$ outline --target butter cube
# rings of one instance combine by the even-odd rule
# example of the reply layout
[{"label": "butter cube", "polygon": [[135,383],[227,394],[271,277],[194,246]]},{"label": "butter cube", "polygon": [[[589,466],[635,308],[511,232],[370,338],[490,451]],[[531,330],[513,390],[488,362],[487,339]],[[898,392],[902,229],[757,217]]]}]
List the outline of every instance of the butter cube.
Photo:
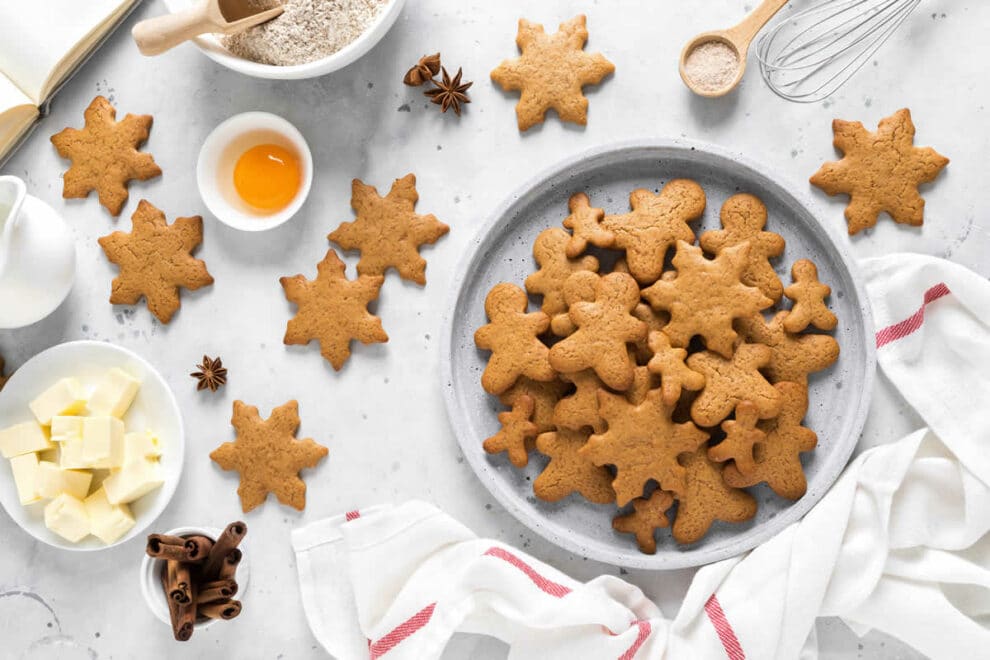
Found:
[{"label": "butter cube", "polygon": [[82,459],[94,468],[114,468],[119,467],[123,464],[124,442],[124,423],[115,417],[103,416],[101,417],[88,417],[83,419],[82,448]]},{"label": "butter cube", "polygon": [[161,455],[159,439],[154,433],[149,430],[143,433],[131,432],[126,434],[124,440],[124,464],[144,459],[158,459]]},{"label": "butter cube", "polygon": [[36,479],[36,488],[39,495],[44,498],[55,498],[61,494],[65,493],[80,500],[84,499],[88,494],[92,478],[92,473],[74,470],[63,470],[56,464],[46,461],[40,461],[37,466]]},{"label": "butter cube", "polygon": [[38,456],[34,453],[28,453],[11,458],[10,463],[15,484],[21,505],[27,505],[36,502],[41,499],[36,490],[36,476],[38,465]]},{"label": "butter cube", "polygon": [[90,532],[108,545],[113,543],[119,539],[133,527],[135,521],[129,507],[125,504],[114,505],[110,503],[106,496],[105,489],[101,487],[87,498],[84,502],[90,525]]},{"label": "butter cube", "polygon": [[46,450],[54,447],[45,430],[35,422],[25,422],[0,431],[0,453],[5,458],[11,458],[23,454]]},{"label": "butter cube", "polygon": [[64,470],[81,469],[88,469],[92,467],[90,463],[83,458],[83,440],[80,438],[66,441],[60,444],[59,462],[59,467]]},{"label": "butter cube", "polygon": [[61,443],[77,439],[82,440],[84,418],[79,416],[54,416],[51,422],[51,441]]},{"label": "butter cube", "polygon": [[164,484],[161,467],[157,460],[141,459],[126,464],[118,470],[113,470],[103,483],[109,502],[113,504],[124,504],[132,502]]},{"label": "butter cube", "polygon": [[64,378],[56,383],[29,404],[30,409],[34,414],[39,424],[43,426],[50,426],[53,417],[64,415],[73,415],[85,409],[86,405],[85,394],[78,380],[74,378]]},{"label": "butter cube", "polygon": [[71,542],[76,543],[80,541],[90,533],[90,527],[89,520],[85,505],[81,500],[66,493],[61,493],[44,508],[44,517],[46,526],[49,530]]},{"label": "butter cube", "polygon": [[88,406],[93,415],[110,416],[122,418],[129,408],[138,392],[141,382],[119,368],[114,368],[109,371],[97,386],[89,401]]}]

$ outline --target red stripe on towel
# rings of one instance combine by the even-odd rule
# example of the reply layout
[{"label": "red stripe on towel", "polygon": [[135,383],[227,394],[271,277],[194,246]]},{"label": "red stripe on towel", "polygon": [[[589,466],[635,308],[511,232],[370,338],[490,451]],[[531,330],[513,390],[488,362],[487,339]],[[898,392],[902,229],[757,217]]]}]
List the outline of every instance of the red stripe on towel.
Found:
[{"label": "red stripe on towel", "polygon": [[436,606],[435,601],[421,610],[383,637],[369,645],[370,660],[375,660],[386,654],[393,648],[429,623]]},{"label": "red stripe on towel", "polygon": [[358,510],[354,510],[345,513],[345,520],[348,522],[352,521],[360,517],[360,513]]},{"label": "red stripe on towel", "polygon": [[715,594],[712,594],[704,606],[705,611],[717,633],[729,660],[745,660],[745,654],[734,631],[729,623]]},{"label": "red stripe on towel", "polygon": [[524,573],[539,588],[546,593],[557,598],[561,598],[570,593],[571,590],[567,587],[552,581],[544,577],[535,571],[532,567],[515,555],[501,548],[493,547],[484,553],[485,555],[499,558],[514,566]]},{"label": "red stripe on towel", "polygon": [[922,305],[913,315],[895,324],[886,327],[876,332],[876,344],[877,348],[898,340],[914,332],[920,328],[924,321],[925,309],[927,305],[951,293],[949,289],[945,283],[940,283],[931,287],[925,292]]},{"label": "red stripe on towel", "polygon": [[617,659],[619,660],[632,660],[651,633],[652,628],[649,621],[641,620],[634,622],[639,628],[638,636],[631,646]]}]

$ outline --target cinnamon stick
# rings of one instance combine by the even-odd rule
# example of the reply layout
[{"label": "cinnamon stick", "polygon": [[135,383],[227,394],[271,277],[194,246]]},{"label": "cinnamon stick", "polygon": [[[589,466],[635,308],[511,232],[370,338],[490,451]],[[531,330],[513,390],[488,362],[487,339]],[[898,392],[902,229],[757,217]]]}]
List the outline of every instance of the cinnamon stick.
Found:
[{"label": "cinnamon stick", "polygon": [[236,547],[228,553],[221,565],[218,576],[219,579],[234,579],[237,569],[242,558],[242,551]]},{"label": "cinnamon stick", "polygon": [[230,600],[206,604],[199,608],[199,614],[211,619],[220,619],[229,620],[235,618],[240,614],[242,607],[240,601],[234,600]]},{"label": "cinnamon stick", "polygon": [[180,537],[157,534],[150,534],[147,539],[146,553],[150,556],[157,559],[176,561],[184,561],[188,560],[189,551],[186,546],[186,540]]},{"label": "cinnamon stick", "polygon": [[212,540],[204,536],[186,536],[184,546],[187,553],[187,557],[186,561],[193,562],[200,562],[206,560],[214,544]]},{"label": "cinnamon stick", "polygon": [[165,587],[169,600],[173,600],[179,604],[186,604],[192,600],[192,584],[190,572],[188,565],[182,562],[169,560],[166,564],[166,582]]},{"label": "cinnamon stick", "polygon": [[215,541],[202,570],[202,574],[206,580],[213,580],[217,578],[222,564],[227,555],[239,545],[247,532],[247,526],[244,522],[238,521],[229,524]]},{"label": "cinnamon stick", "polygon": [[[191,638],[194,628],[197,607],[195,602],[191,598],[189,603],[181,604],[176,601],[172,598],[166,598],[168,605],[173,633],[174,638],[178,641],[187,641]],[[169,572],[167,568],[161,572],[161,580],[163,588],[167,594],[169,590]]]},{"label": "cinnamon stick", "polygon": [[197,592],[197,601],[199,605],[202,605],[219,601],[225,601],[230,599],[237,593],[238,587],[236,581],[229,579],[225,579],[207,583],[199,584]]}]

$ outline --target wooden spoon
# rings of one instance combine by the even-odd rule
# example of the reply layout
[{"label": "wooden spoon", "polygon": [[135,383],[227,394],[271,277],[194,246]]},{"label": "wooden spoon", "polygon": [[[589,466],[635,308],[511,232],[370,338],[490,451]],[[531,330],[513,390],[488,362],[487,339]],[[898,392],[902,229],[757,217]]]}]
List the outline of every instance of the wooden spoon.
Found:
[{"label": "wooden spoon", "polygon": [[132,35],[142,55],[151,56],[161,54],[177,45],[203,33],[213,33],[232,34],[241,32],[279,16],[285,9],[281,6],[266,10],[258,11],[246,0],[202,0],[198,5],[184,11],[173,14],[169,14],[146,20],[136,24],[132,30]]},{"label": "wooden spoon", "polygon": [[[712,98],[724,96],[736,87],[741,81],[746,69],[746,58],[751,41],[770,19],[786,4],[789,0],[765,0],[757,7],[741,22],[732,28],[701,33],[687,43],[681,53],[679,68],[681,78],[689,89],[699,95]],[[689,77],[686,70],[686,62],[693,51],[699,46],[710,42],[723,43],[734,52],[738,63],[734,78],[723,87],[715,90],[701,86],[698,82]]]}]

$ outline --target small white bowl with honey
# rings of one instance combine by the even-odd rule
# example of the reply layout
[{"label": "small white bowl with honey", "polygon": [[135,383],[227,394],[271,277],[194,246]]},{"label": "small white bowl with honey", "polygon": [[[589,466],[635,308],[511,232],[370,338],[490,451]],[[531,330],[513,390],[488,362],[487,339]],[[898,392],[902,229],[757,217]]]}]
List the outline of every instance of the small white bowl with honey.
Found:
[{"label": "small white bowl with honey", "polygon": [[244,231],[264,231],[279,226],[291,218],[304,203],[310,190],[313,171],[312,156],[305,138],[291,123],[279,116],[263,112],[249,112],[236,115],[223,122],[212,131],[201,148],[197,168],[197,183],[202,199],[212,214],[225,225]]}]

